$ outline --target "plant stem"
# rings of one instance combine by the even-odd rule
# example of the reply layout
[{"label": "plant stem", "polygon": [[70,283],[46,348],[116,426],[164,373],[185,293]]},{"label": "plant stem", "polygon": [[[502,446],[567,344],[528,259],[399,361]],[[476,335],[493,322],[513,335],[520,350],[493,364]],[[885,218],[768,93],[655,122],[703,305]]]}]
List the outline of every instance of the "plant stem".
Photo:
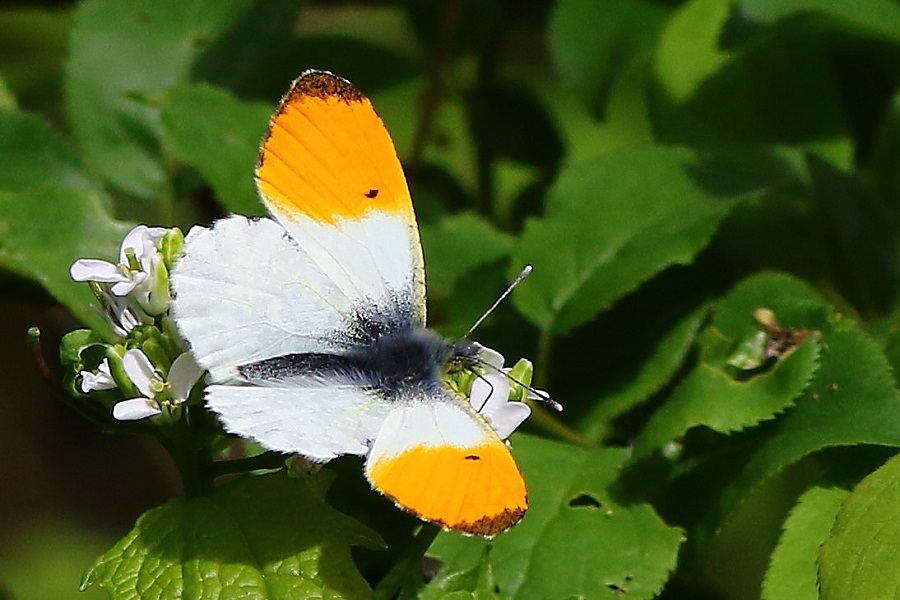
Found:
[{"label": "plant stem", "polygon": [[237,459],[215,461],[210,464],[210,474],[214,477],[235,473],[239,473],[263,469],[274,469],[283,467],[285,463],[285,456],[271,452],[266,452],[259,455]]},{"label": "plant stem", "polygon": [[437,524],[425,523],[404,551],[398,560],[374,589],[371,598],[375,600],[389,600],[395,596],[397,592],[415,569],[419,568],[419,562],[441,529]]}]

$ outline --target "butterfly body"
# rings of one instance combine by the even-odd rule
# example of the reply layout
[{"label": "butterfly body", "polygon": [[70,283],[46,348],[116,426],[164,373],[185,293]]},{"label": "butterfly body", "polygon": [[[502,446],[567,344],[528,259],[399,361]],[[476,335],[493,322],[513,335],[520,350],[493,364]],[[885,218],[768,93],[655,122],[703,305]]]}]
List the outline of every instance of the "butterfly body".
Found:
[{"label": "butterfly body", "polygon": [[411,201],[391,139],[368,100],[347,81],[327,72],[309,71],[296,80],[273,117],[261,148],[256,178],[261,197],[274,219],[230,216],[208,228],[196,227],[186,236],[184,255],[173,271],[173,318],[201,366],[210,372],[205,402],[218,415],[226,430],[253,439],[270,450],[299,454],[321,463],[346,453],[365,456],[365,474],[373,487],[419,517],[465,533],[492,536],[518,522],[528,505],[524,483],[509,449],[488,420],[441,379],[448,369],[472,367],[484,349],[474,342],[454,343],[425,328],[424,263]]}]

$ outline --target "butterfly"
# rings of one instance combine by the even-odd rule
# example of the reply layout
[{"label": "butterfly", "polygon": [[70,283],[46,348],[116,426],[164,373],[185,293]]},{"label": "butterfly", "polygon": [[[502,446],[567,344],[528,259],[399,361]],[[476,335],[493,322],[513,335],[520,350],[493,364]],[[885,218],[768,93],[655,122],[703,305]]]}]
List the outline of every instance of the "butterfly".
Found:
[{"label": "butterfly", "polygon": [[[494,536],[520,521],[527,508],[526,486],[509,448],[484,414],[442,380],[443,373],[495,361],[491,351],[472,341],[451,342],[426,328],[424,261],[409,190],[391,138],[369,100],[348,81],[326,71],[307,71],[294,81],[271,120],[261,147],[256,172],[257,189],[272,218],[227,217],[208,227],[194,227],[185,239],[183,254],[172,273],[174,319],[200,365],[209,372],[205,401],[229,432],[252,439],[269,450],[300,455],[319,463],[347,454],[365,456],[365,474],[372,487],[418,517],[467,534]],[[509,401],[504,419],[516,426],[531,412],[525,403]]]}]

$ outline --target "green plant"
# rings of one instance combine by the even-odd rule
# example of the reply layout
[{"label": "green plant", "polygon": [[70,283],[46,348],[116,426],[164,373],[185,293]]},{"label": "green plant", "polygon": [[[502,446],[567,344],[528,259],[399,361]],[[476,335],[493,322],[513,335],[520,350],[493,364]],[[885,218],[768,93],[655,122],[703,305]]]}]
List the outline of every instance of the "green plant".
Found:
[{"label": "green plant", "polygon": [[[214,469],[254,472],[219,486],[199,485],[140,517],[134,529],[98,561],[86,579],[118,597],[229,595],[237,585],[266,597],[365,597],[399,589],[400,597],[675,598],[711,593],[731,598],[888,598],[897,592],[894,554],[900,535],[895,519],[900,403],[893,368],[900,363],[897,250],[900,149],[900,8],[890,1],[692,0],[679,4],[646,0],[530,2],[520,9],[502,3],[455,0],[355,7],[230,0],[84,0],[73,10],[63,109],[43,115],[17,107],[15,76],[0,88],[0,265],[23,298],[35,281],[90,328],[66,338],[62,358],[74,370],[96,367],[116,336],[93,309],[90,287],[71,281],[68,267],[80,257],[115,259],[122,236],[138,223],[183,228],[225,213],[262,214],[251,180],[258,144],[277,99],[292,78],[308,67],[328,68],[354,81],[379,109],[405,163],[420,223],[428,273],[430,324],[449,336],[462,334],[524,263],[535,272],[479,331],[478,339],[510,356],[532,356],[536,382],[566,407],[560,416],[539,410],[511,443],[529,486],[530,511],[520,525],[490,541],[447,533],[414,536],[418,524],[367,490],[356,467],[342,460],[291,479],[271,456]],[[105,428],[122,432],[150,430],[109,416],[120,395],[100,390],[70,403]],[[192,438],[161,436],[185,475],[196,451],[172,440],[192,440],[213,456],[221,438]],[[171,360],[177,355],[161,321],[147,335]],[[423,553],[441,562],[427,581],[418,565]],[[726,570],[730,555],[745,561],[748,579]],[[195,396],[196,423],[212,426]],[[177,257],[178,233],[171,233],[170,261]],[[553,69],[539,59],[547,48]]]}]

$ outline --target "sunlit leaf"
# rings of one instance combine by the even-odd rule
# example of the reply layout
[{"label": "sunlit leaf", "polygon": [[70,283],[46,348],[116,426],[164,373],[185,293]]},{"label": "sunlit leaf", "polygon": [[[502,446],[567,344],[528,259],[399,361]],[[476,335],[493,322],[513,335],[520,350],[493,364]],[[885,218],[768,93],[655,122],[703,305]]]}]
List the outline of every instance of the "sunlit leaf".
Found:
[{"label": "sunlit leaf", "polygon": [[819,558],[821,595],[822,600],[855,600],[896,597],[900,591],[900,571],[897,567],[897,549],[900,544],[900,522],[897,518],[897,508],[900,503],[900,457],[895,457],[867,477],[850,493],[837,515],[829,538],[822,545]]},{"label": "sunlit leaf", "polygon": [[785,522],[781,538],[771,557],[770,565],[765,577],[762,596],[764,600],[818,600],[818,561],[819,547],[828,536],[837,512],[849,492],[840,488],[813,487],[802,495]]},{"label": "sunlit leaf", "polygon": [[523,315],[544,330],[563,333],[585,322],[667,266],[689,263],[710,238],[731,207],[731,201],[706,191],[690,174],[691,153],[677,149],[650,148],[612,153],[570,167],[563,171],[548,195],[546,217],[529,221],[513,253],[513,264],[534,264],[535,270],[528,286],[522,286],[513,297],[513,302]]},{"label": "sunlit leaf", "polygon": [[857,0],[853,2],[843,2],[839,0],[738,0],[737,4],[748,18],[771,24],[779,20],[800,15],[811,15],[818,14],[826,16],[853,29],[862,29],[888,38],[894,41],[900,41],[900,6],[891,0]]},{"label": "sunlit leaf", "polygon": [[85,576],[83,587],[97,585],[108,591],[113,599],[236,597],[250,597],[262,599],[329,598],[367,598],[369,588],[354,566],[350,554],[351,546],[380,547],[378,536],[357,522],[329,507],[314,494],[306,482],[278,473],[264,476],[248,476],[219,488],[211,496],[189,499],[176,498],[140,517],[132,530],[109,551],[98,559]]}]

